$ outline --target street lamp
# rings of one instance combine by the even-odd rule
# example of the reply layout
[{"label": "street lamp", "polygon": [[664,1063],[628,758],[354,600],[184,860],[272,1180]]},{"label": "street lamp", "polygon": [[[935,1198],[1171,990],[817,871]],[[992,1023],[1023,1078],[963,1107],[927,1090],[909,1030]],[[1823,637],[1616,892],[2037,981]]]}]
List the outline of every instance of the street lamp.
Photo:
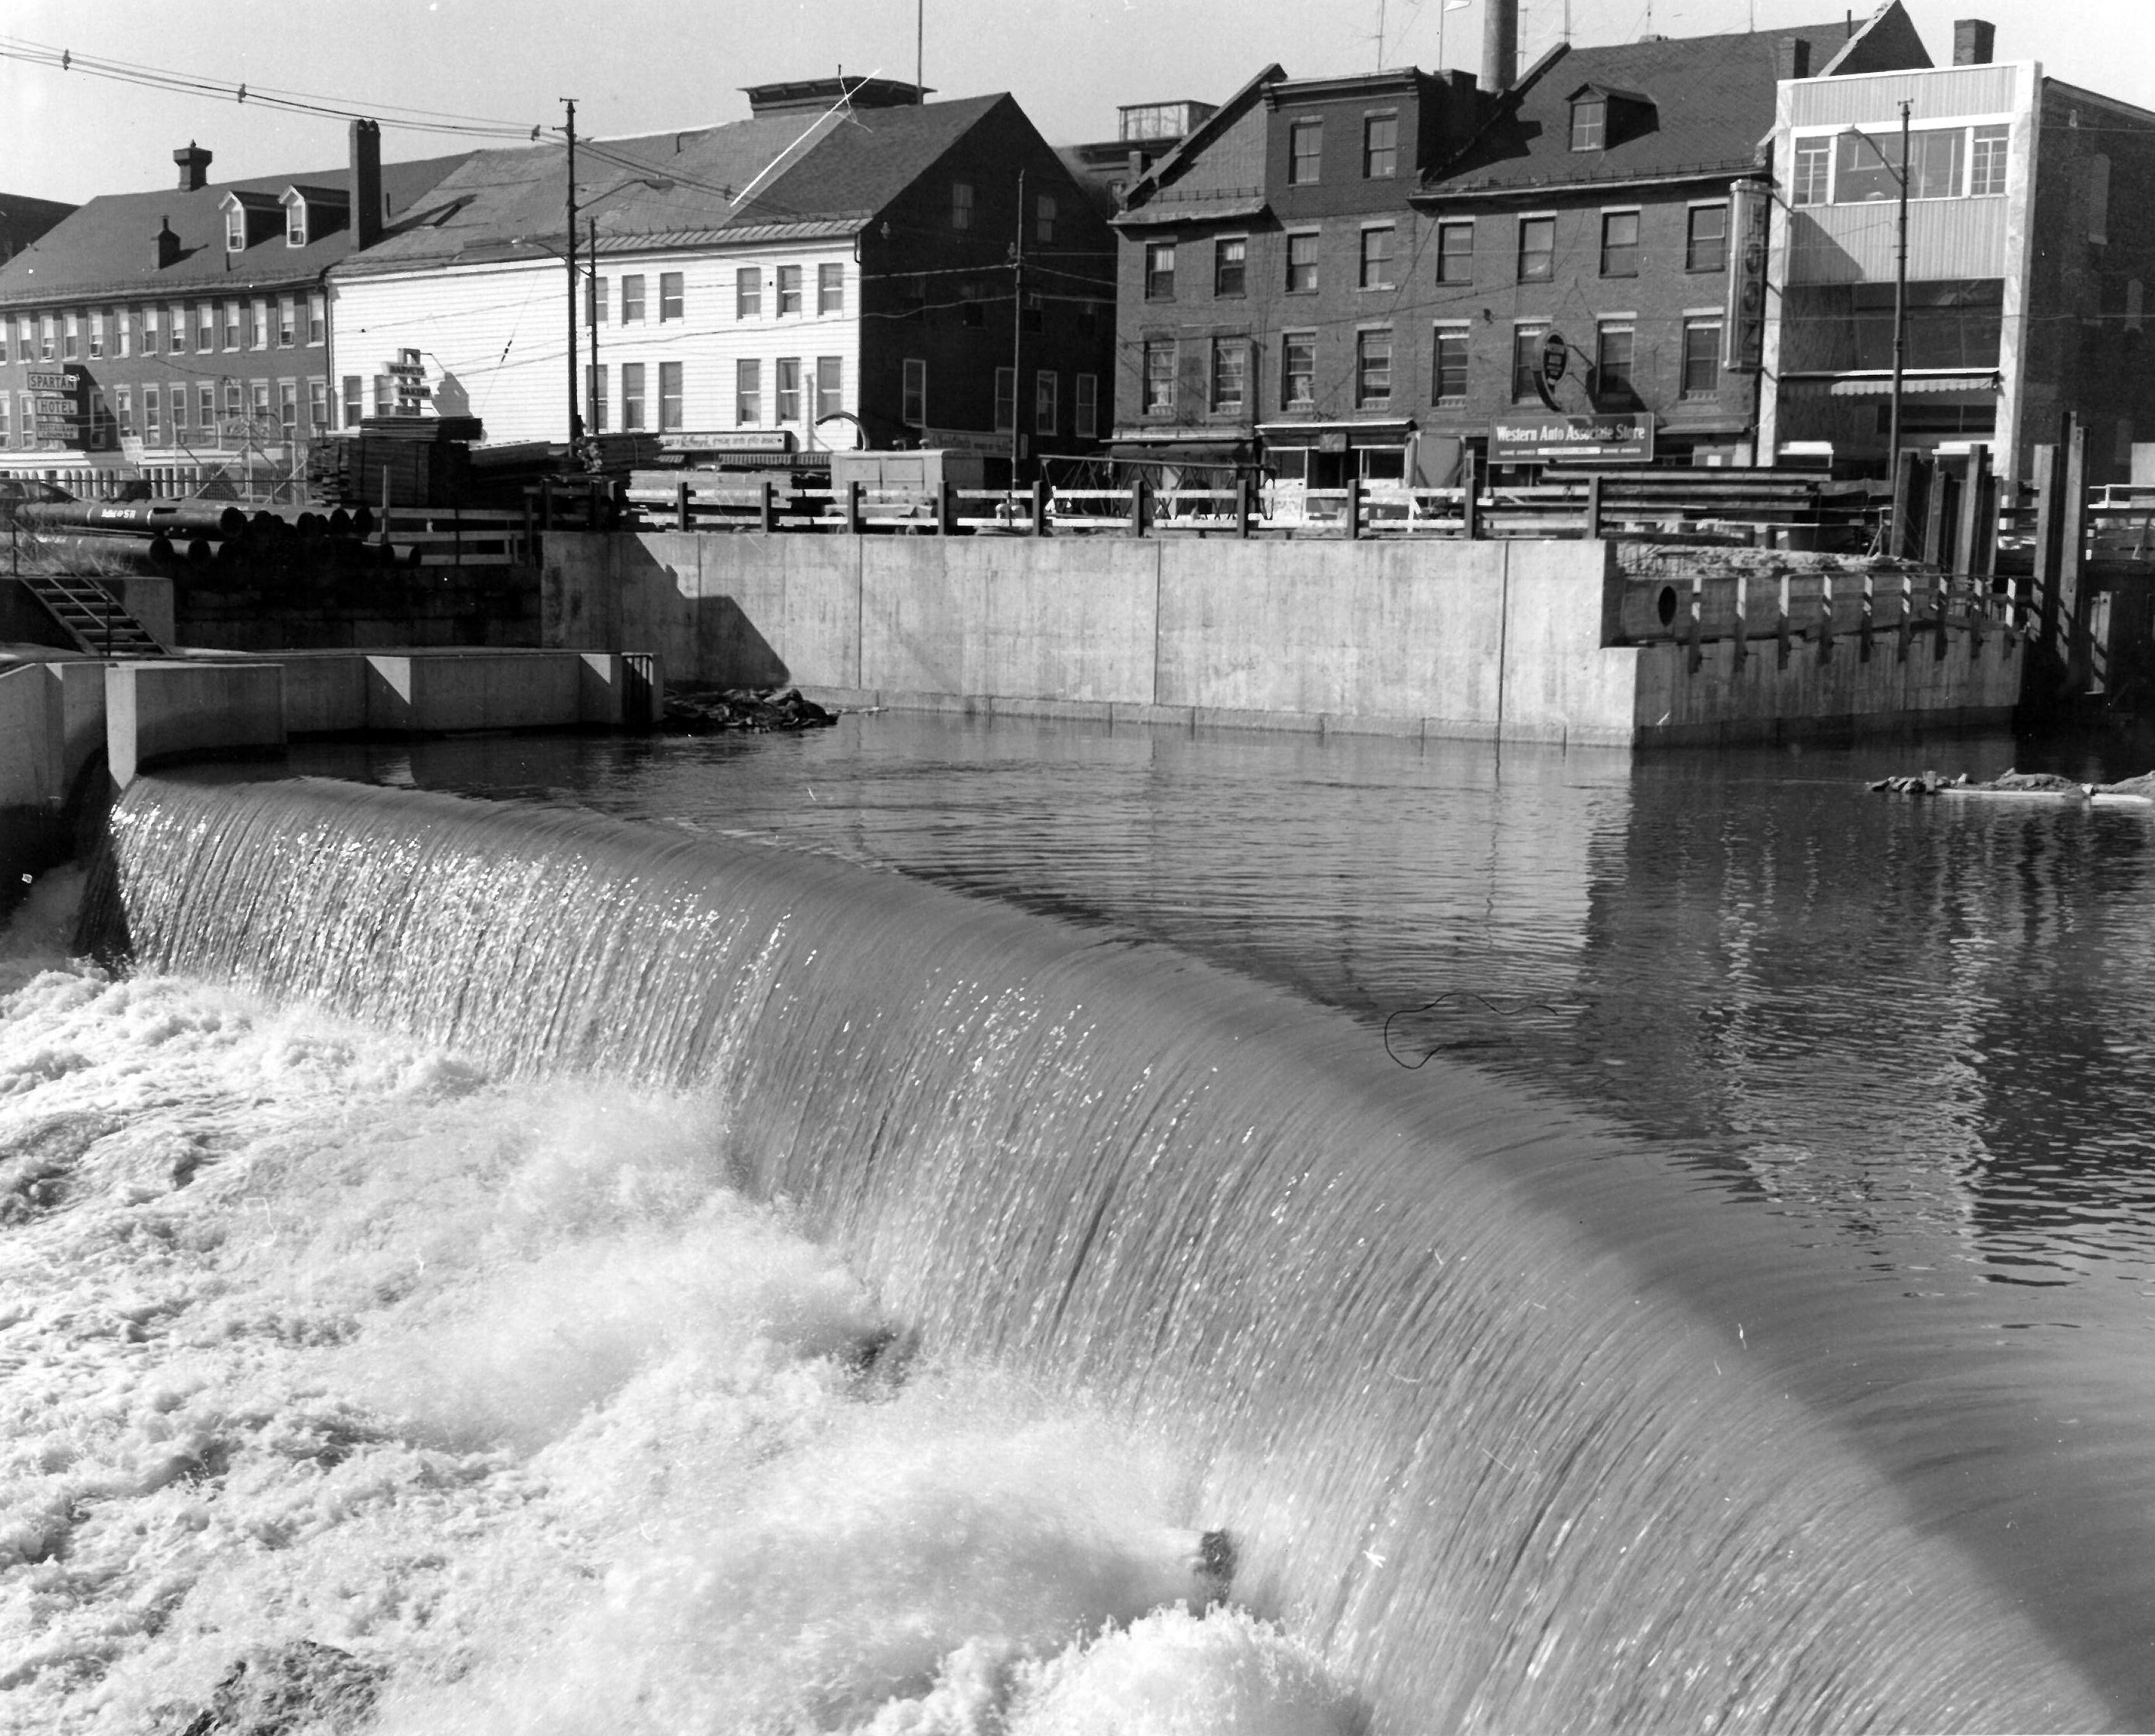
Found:
[{"label": "street lamp", "polygon": [[1890,411],[1888,483],[1894,491],[1896,514],[1892,534],[1896,543],[1905,547],[1903,527],[1899,521],[1900,493],[1899,474],[1902,438],[1907,268],[1911,101],[1901,102],[1901,162],[1897,172],[1869,136],[1850,128],[1848,134],[1869,144],[1882,167],[1894,177],[1898,189],[1898,233]]}]

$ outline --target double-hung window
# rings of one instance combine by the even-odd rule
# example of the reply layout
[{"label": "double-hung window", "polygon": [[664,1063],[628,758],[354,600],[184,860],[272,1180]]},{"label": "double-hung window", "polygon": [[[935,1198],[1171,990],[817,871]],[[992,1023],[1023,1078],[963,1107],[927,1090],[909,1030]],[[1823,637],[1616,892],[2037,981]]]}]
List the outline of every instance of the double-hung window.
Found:
[{"label": "double-hung window", "polygon": [[1359,408],[1383,407],[1389,405],[1391,392],[1392,332],[1388,330],[1364,330],[1356,334],[1355,406]]},{"label": "double-hung window", "polygon": [[1317,289],[1318,280],[1318,234],[1314,232],[1289,233],[1287,237],[1287,262],[1286,289],[1290,292],[1313,292]]},{"label": "double-hung window", "polygon": [[1972,161],[1968,192],[1971,197],[1999,196],[2004,193],[2009,155],[2009,126],[1999,125],[1977,127],[1973,131]]},{"label": "double-hung window", "polygon": [[1797,207],[1823,205],[1829,201],[1831,140],[1825,138],[1799,139],[1794,146],[1791,185],[1791,202]]},{"label": "double-hung window", "polygon": [[659,428],[661,431],[679,431],[683,426],[683,364],[678,361],[662,361],[658,365],[659,403]]},{"label": "double-hung window", "polygon": [[1463,406],[1467,394],[1470,335],[1469,328],[1463,326],[1438,326],[1435,330],[1431,400],[1439,406]]},{"label": "double-hung window", "polygon": [[1522,218],[1518,223],[1518,278],[1520,282],[1545,282],[1554,279],[1554,233],[1555,220],[1553,217]]},{"label": "double-hung window", "polygon": [[1247,239],[1244,236],[1218,238],[1215,244],[1215,296],[1219,298],[1241,297],[1246,292]]},{"label": "double-hung window", "polygon": [[1600,275],[1605,278],[1637,277],[1639,271],[1641,213],[1633,210],[1604,213],[1602,219]]},{"label": "double-hung window", "polygon": [[1720,382],[1720,363],[1723,328],[1720,320],[1687,320],[1684,327],[1682,394],[1687,398],[1710,398],[1717,395]]},{"label": "double-hung window", "polygon": [[818,294],[817,311],[819,315],[837,315],[844,312],[844,267],[839,263],[824,263],[818,265]]},{"label": "double-hung window", "polygon": [[1147,243],[1144,251],[1144,298],[1149,300],[1172,300],[1175,296],[1176,243],[1169,241]]},{"label": "double-hung window", "polygon": [[659,281],[659,319],[661,322],[678,321],[683,318],[683,274],[678,272],[660,274]]},{"label": "double-hung window", "polygon": [[736,361],[735,402],[735,424],[738,427],[752,428],[760,426],[762,421],[760,360],[744,358]]},{"label": "double-hung window", "polygon": [[1359,286],[1365,290],[1394,288],[1393,268],[1397,231],[1393,225],[1365,227],[1360,231]]},{"label": "double-hung window", "polygon": [[1036,383],[1036,433],[1052,437],[1057,433],[1059,427],[1059,371],[1052,370],[1037,371]]},{"label": "double-hung window", "polygon": [[1597,327],[1595,396],[1600,401],[1620,406],[1628,404],[1635,396],[1633,376],[1635,328],[1629,322],[1606,322]]},{"label": "double-hung window", "polygon": [[993,428],[998,434],[1015,432],[1016,412],[1016,369],[1011,367],[999,367],[995,371],[994,383]]},{"label": "double-hung window", "polygon": [[1724,202],[1690,207],[1687,216],[1686,270],[1692,272],[1718,272],[1727,269],[1728,208]]},{"label": "double-hung window", "polygon": [[1288,182],[1292,185],[1308,185],[1318,182],[1321,170],[1322,143],[1322,120],[1313,119],[1293,121],[1289,127]]},{"label": "double-hung window", "polygon": [[1098,375],[1082,371],[1076,377],[1075,388],[1073,433],[1078,438],[1089,439],[1098,437]]},{"label": "double-hung window", "polygon": [[1215,412],[1239,416],[1244,413],[1246,403],[1249,345],[1242,338],[1214,339],[1211,346],[1211,407]]},{"label": "double-hung window", "polygon": [[621,322],[625,325],[644,320],[646,302],[644,274],[625,274],[621,280]]},{"label": "double-hung window", "polygon": [[781,316],[801,315],[803,310],[802,268],[799,264],[778,266],[776,272],[776,314]]},{"label": "double-hung window", "polygon": [[901,421],[909,427],[924,428],[927,422],[926,399],[928,366],[925,359],[905,357],[902,363],[901,401]]},{"label": "double-hung window", "polygon": [[1176,347],[1173,341],[1147,341],[1143,348],[1142,410],[1147,415],[1172,414],[1175,403]]},{"label": "double-hung window", "polygon": [[775,363],[774,381],[775,420],[781,424],[797,422],[801,419],[801,363],[798,357],[779,358]]},{"label": "double-hung window", "polygon": [[760,317],[762,307],[762,278],[760,266],[738,267],[736,273],[736,319],[740,320]]},{"label": "double-hung window", "polygon": [[647,426],[645,363],[624,363],[621,368],[622,424],[624,431],[642,430]]},{"label": "double-hung window", "polygon": [[1373,115],[1364,117],[1363,175],[1364,179],[1390,178],[1396,173],[1398,120],[1396,115]]},{"label": "double-hung window", "polygon": [[1541,324],[1522,324],[1515,326],[1513,351],[1511,397],[1513,402],[1524,402],[1539,399],[1535,382],[1541,366],[1540,351],[1548,328]]},{"label": "double-hung window", "polygon": [[1441,222],[1438,227],[1436,253],[1436,281],[1446,284],[1471,284],[1473,279],[1474,223],[1470,220]]},{"label": "double-hung window", "polygon": [[843,411],[842,358],[836,356],[818,356],[816,366],[816,413],[818,420]]},{"label": "double-hung window", "polygon": [[1314,402],[1316,336],[1313,332],[1287,332],[1282,337],[1281,381],[1282,409],[1290,410],[1313,408]]}]

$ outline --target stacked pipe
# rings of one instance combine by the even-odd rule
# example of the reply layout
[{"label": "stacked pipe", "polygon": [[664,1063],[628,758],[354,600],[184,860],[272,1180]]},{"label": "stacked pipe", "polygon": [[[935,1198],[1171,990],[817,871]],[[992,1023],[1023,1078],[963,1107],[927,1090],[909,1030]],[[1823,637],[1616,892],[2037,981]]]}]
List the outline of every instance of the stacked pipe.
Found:
[{"label": "stacked pipe", "polygon": [[370,534],[376,522],[371,508],[247,507],[225,501],[152,501],[123,503],[77,501],[24,504],[11,509],[14,520],[22,528],[47,534],[59,532],[58,551],[84,556],[106,553],[123,560],[131,545],[146,540],[144,554],[152,569],[181,559],[197,566],[264,551],[286,540],[352,542]]}]

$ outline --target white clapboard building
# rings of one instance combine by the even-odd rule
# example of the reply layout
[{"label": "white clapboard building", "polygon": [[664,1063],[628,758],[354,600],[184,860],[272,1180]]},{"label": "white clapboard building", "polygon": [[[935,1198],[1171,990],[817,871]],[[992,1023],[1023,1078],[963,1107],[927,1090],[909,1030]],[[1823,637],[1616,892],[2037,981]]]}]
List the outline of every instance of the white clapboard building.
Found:
[{"label": "white clapboard building", "polygon": [[[330,276],[341,427],[377,414],[477,416],[489,442],[569,438],[571,308],[576,322],[577,411],[587,432],[651,431],[677,444],[750,451],[929,444],[959,431],[990,437],[1017,415],[1019,369],[1029,373],[1025,433],[1047,451],[1081,447],[1106,421],[1081,429],[1076,408],[1112,371],[1113,242],[1093,204],[1007,95],[924,104],[915,86],[883,80],[828,79],[750,90],[750,119],[677,133],[576,142],[577,286],[573,299],[567,262],[567,155],[561,145],[477,153],[432,192],[431,214]],[[1018,309],[1014,253],[1025,269],[1026,310]],[[410,351],[423,366],[423,393],[413,392]]]}]

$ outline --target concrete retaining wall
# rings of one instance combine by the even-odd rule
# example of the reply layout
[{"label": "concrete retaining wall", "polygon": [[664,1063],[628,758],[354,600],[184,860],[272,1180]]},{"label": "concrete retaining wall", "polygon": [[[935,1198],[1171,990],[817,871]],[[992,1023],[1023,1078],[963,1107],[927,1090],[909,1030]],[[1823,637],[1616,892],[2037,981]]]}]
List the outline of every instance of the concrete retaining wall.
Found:
[{"label": "concrete retaining wall", "polygon": [[280,750],[285,742],[283,671],[277,664],[255,661],[225,663],[176,658],[102,664],[105,673],[107,750],[114,786],[124,790],[141,771],[156,765],[207,753],[234,754]]},{"label": "concrete retaining wall", "polygon": [[[397,652],[310,651],[283,653],[273,660],[285,670],[284,716],[288,734],[449,733],[488,730],[643,726],[655,721],[653,695],[634,677],[631,658],[621,653],[515,650],[454,652],[409,649]],[[660,686],[654,670],[652,692]]]}]

